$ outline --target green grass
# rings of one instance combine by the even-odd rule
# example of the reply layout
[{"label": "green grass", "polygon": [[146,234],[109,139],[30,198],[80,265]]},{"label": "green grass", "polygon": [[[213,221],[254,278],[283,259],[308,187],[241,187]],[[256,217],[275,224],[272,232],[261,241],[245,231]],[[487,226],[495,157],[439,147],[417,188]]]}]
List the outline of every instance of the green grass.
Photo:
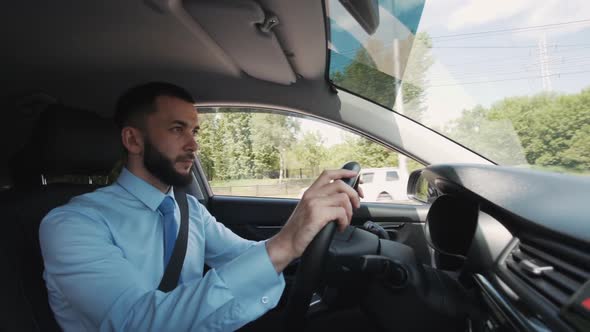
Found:
[{"label": "green grass", "polygon": [[219,181],[211,181],[210,185],[214,194],[219,195],[251,196],[254,197],[283,197],[296,198],[300,197],[303,189],[311,185],[314,179],[284,179],[281,184],[277,179],[250,179]]}]

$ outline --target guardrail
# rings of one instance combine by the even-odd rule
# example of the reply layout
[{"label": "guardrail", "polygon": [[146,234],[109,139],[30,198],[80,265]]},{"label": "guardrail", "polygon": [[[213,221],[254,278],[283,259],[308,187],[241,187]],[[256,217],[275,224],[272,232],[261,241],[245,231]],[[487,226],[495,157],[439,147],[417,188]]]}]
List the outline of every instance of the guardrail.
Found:
[{"label": "guardrail", "polygon": [[309,184],[293,183],[286,182],[281,184],[263,185],[248,185],[226,186],[212,186],[211,188],[214,194],[219,195],[253,196],[261,196],[270,197],[274,196],[289,197],[300,197],[303,189],[308,187],[312,183],[313,179],[310,179]]}]

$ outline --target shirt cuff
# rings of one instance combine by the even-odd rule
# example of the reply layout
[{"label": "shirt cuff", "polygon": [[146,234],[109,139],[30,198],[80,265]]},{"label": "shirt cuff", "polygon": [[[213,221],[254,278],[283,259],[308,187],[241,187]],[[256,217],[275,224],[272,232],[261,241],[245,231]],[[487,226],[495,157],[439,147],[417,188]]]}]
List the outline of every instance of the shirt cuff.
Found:
[{"label": "shirt cuff", "polygon": [[271,261],[266,248],[265,242],[258,242],[243,253],[231,261],[216,269],[219,276],[230,290],[237,300],[249,310],[253,309],[257,306],[260,310],[260,315],[276,306],[278,303],[285,286],[283,274],[278,274],[275,269]]}]

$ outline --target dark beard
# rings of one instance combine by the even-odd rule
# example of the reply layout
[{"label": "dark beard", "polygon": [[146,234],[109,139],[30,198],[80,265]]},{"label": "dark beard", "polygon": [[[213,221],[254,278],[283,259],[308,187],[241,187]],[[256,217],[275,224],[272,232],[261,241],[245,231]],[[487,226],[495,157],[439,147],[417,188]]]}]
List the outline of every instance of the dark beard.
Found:
[{"label": "dark beard", "polygon": [[[155,148],[148,137],[144,137],[144,165],[149,172],[161,181],[166,184],[174,186],[185,186],[191,183],[192,179],[191,171],[186,175],[178,173],[174,168],[174,163]],[[193,159],[192,155],[188,155],[186,156],[180,157],[175,161],[184,160],[189,158]]]}]

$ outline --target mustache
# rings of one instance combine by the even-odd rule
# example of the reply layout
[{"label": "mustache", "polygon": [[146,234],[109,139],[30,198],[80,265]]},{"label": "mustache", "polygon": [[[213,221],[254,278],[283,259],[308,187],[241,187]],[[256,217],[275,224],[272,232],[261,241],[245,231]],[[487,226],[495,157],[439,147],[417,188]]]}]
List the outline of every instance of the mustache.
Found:
[{"label": "mustache", "polygon": [[177,157],[175,161],[177,162],[194,161],[196,157],[195,156],[194,154],[188,154],[186,155]]}]

